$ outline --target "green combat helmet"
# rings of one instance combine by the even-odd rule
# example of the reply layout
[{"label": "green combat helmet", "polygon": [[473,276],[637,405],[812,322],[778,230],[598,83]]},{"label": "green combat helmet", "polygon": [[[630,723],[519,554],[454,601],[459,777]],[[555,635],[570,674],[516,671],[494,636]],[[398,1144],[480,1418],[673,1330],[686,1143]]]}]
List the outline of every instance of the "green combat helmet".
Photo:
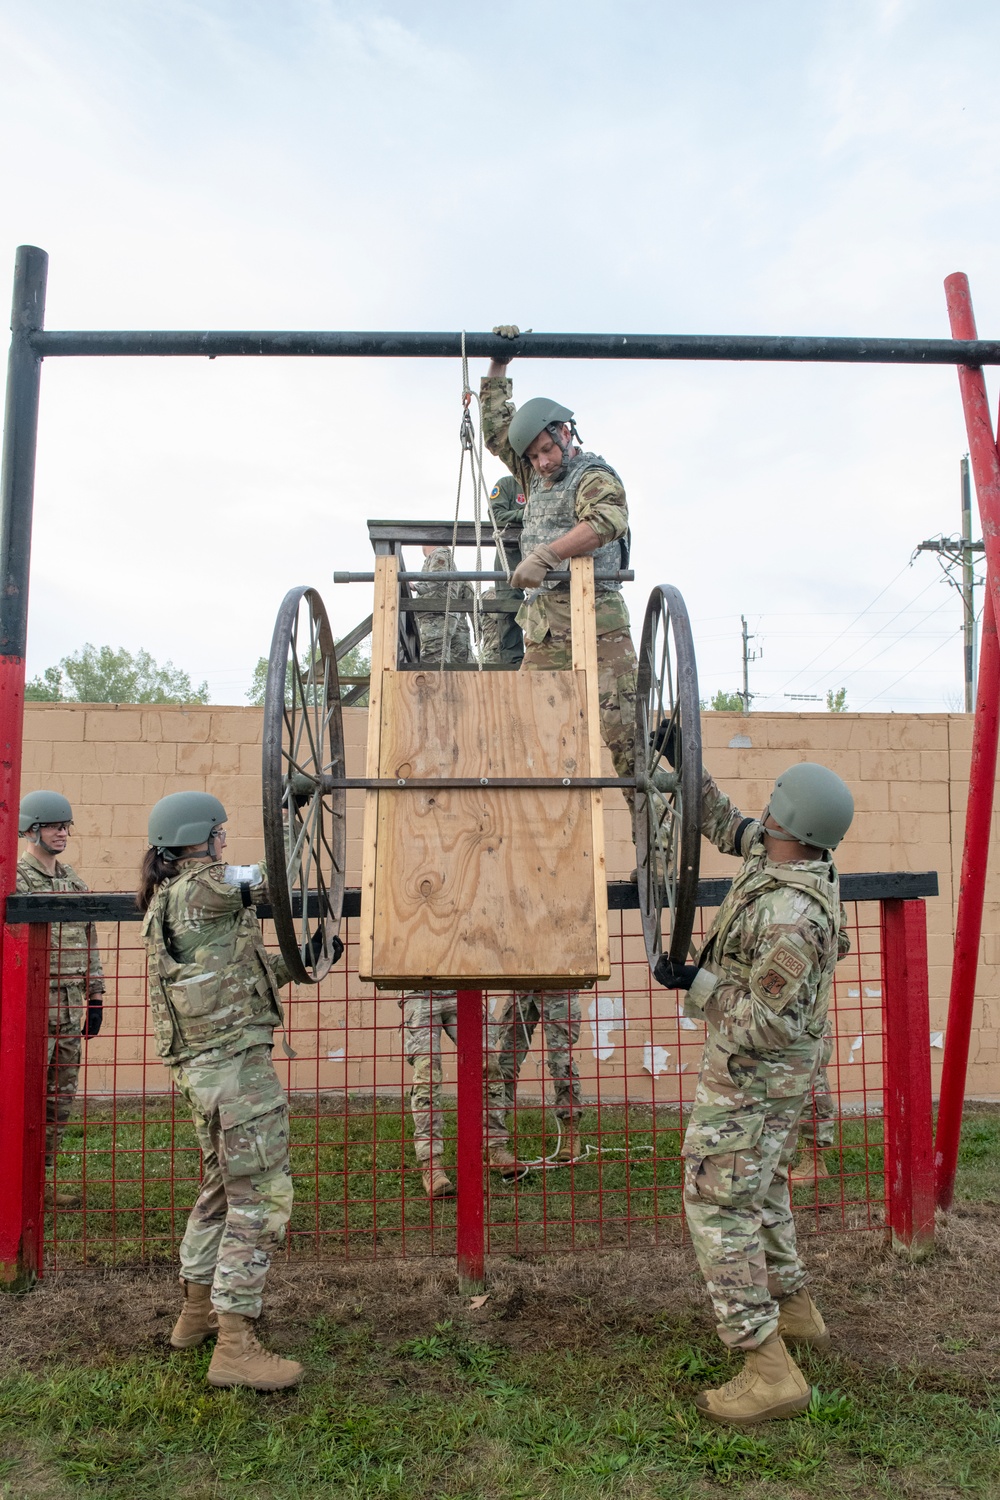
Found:
[{"label": "green combat helmet", "polygon": [[523,458],[527,449],[545,428],[554,422],[572,422],[575,413],[549,398],[537,397],[529,400],[516,410],[508,431],[509,442],[517,455]]},{"label": "green combat helmet", "polygon": [[21,835],[40,824],[50,824],[73,821],[72,807],[67,798],[57,792],[46,790],[39,790],[28,794],[21,799],[19,810],[18,830]]},{"label": "green combat helmet", "polygon": [[854,813],[854,798],[843,780],[830,769],[816,763],[804,762],[792,766],[777,778],[767,810],[780,827],[797,841],[827,850],[835,850],[850,826]]},{"label": "green combat helmet", "polygon": [[173,849],[200,844],[208,840],[214,829],[227,820],[227,814],[222,802],[211,794],[195,791],[187,791],[168,795],[160,800],[151,811],[148,828],[149,844],[161,853]]}]

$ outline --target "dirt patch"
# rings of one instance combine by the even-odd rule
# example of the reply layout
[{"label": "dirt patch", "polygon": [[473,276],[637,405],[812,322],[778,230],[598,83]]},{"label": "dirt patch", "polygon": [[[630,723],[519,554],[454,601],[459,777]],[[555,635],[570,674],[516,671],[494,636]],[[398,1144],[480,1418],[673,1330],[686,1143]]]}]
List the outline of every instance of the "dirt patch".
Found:
[{"label": "dirt patch", "polygon": [[[315,1336],[317,1321],[361,1332],[386,1346],[432,1333],[447,1318],[482,1340],[513,1350],[574,1349],[631,1333],[680,1333],[699,1341],[712,1339],[712,1315],[689,1247],[673,1246],[537,1259],[494,1259],[488,1267],[489,1300],[476,1311],[460,1293],[451,1263],[427,1258],[357,1263],[278,1262],[271,1273],[266,1304],[267,1334],[274,1348],[289,1349]],[[996,1276],[998,1211],[994,1206],[966,1204],[939,1223],[935,1255],[916,1265],[886,1247],[879,1233],[799,1233],[802,1251],[812,1274],[812,1289],[835,1335],[837,1352],[865,1366],[913,1368],[925,1386],[958,1391],[994,1377],[1000,1362],[1000,1278]],[[39,1368],[58,1360],[94,1364],[165,1348],[180,1297],[175,1272],[162,1268],[117,1268],[112,1270],[70,1269],[49,1276],[28,1295],[0,1297],[0,1365]]]}]

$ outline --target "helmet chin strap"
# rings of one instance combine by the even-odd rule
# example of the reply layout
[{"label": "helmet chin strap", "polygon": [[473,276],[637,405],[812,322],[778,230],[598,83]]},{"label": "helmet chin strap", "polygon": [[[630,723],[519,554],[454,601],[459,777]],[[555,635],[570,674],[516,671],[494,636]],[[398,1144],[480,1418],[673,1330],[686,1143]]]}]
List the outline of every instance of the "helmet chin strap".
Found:
[{"label": "helmet chin strap", "polygon": [[765,836],[780,841],[791,842],[802,844],[802,840],[780,828],[770,828],[766,826],[767,820],[770,815],[770,806],[768,805],[764,810],[761,816],[761,822]]},{"label": "helmet chin strap", "polygon": [[53,848],[47,844],[42,836],[40,825],[36,825],[37,832],[34,842],[38,845],[50,856],[57,857],[61,851]]}]

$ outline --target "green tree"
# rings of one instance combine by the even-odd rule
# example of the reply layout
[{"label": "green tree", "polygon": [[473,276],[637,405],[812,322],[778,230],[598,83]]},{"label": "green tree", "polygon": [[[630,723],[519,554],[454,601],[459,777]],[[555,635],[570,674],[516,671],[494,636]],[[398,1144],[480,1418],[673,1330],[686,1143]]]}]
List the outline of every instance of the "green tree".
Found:
[{"label": "green tree", "polygon": [[729,712],[742,712],[744,708],[744,701],[742,695],[738,692],[727,692],[723,690],[717,690],[713,697],[710,704],[712,711]]},{"label": "green tree", "polygon": [[41,677],[36,677],[26,683],[24,696],[26,701],[40,701],[55,702],[62,701],[62,674],[59,666],[53,666],[45,669]]},{"label": "green tree", "polygon": [[[342,680],[345,677],[367,677],[370,673],[370,648],[360,645],[352,648],[338,661],[338,674]],[[268,663],[268,657],[260,657],[254,669],[250,688],[246,694],[247,701],[254,706],[264,706]],[[367,706],[368,694],[366,690],[362,696],[356,700],[353,706]],[[353,684],[341,687],[341,697],[345,697]],[[304,678],[308,676],[307,663],[302,663],[302,674]]]},{"label": "green tree", "polygon": [[846,687],[842,687],[835,691],[831,689],[826,692],[826,706],[828,711],[834,713],[842,713],[848,711],[848,706],[846,700]]},{"label": "green tree", "polygon": [[87,642],[80,651],[63,658],[57,666],[50,667],[26,685],[25,696],[30,701],[63,701],[138,704],[206,704],[210,701],[207,680],[194,689],[188,673],[174,667],[170,659],[161,667],[148,652],[140,648],[135,656],[123,648],[116,650],[108,646],[97,648]]}]

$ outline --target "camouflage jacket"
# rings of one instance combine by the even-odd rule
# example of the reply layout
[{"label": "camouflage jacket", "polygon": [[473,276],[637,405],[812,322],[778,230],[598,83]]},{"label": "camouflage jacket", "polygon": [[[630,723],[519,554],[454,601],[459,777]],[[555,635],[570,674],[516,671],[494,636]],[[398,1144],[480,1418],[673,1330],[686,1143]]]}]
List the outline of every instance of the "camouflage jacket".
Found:
[{"label": "camouflage jacket", "polygon": [[[93,922],[63,922],[51,924],[50,967],[50,987],[55,988],[61,985],[86,983],[88,995],[104,994],[105,988],[102,966]],[[49,875],[33,855],[25,849],[17,860],[16,889],[19,893],[50,895],[54,893],[86,892],[89,888],[70,866],[57,861],[55,875]]]},{"label": "camouflage jacket", "polygon": [[767,1094],[803,1094],[809,1087],[825,1027],[836,962],[850,947],[836,869],[830,859],[776,863],[767,859],[761,822],[743,817],[706,772],[703,786],[702,831],[722,852],[742,854],[744,861],[718,913],[699,956],[700,971],[686,996],[685,1013],[706,1020],[709,1029],[706,1049],[766,1064]]},{"label": "camouflage jacket", "polygon": [[267,899],[266,872],[263,866],[238,867],[191,858],[178,861],[176,876],[158,886],[141,928],[149,959],[149,1000],[157,1053],[172,1065],[211,1053],[215,1059],[239,1054],[251,1047],[273,1042],[273,1030],[284,1022],[278,990],[290,980],[284,961],[267,956],[253,904]]},{"label": "camouflage jacket", "polygon": [[[620,566],[621,550],[613,546],[628,531],[628,510],[624,487],[616,473],[596,454],[579,454],[571,479],[547,483],[511,448],[507,435],[515,411],[511,381],[504,377],[484,377],[481,383],[481,404],[484,442],[518,480],[527,499],[523,519],[522,553],[565,532],[581,521],[589,524],[601,543],[594,555],[595,569],[610,571]],[[538,643],[550,632],[568,630],[570,607],[564,590],[542,589],[517,613],[527,641]],[[628,613],[617,584],[598,586],[598,635],[629,628]],[[558,513],[556,529],[549,525],[548,512],[550,501]],[[573,492],[565,505],[568,488]]]},{"label": "camouflage jacket", "polygon": [[[455,570],[454,555],[449,547],[439,547],[423,561],[422,572],[429,575],[428,582],[414,581],[409,585],[417,597],[440,600],[441,614],[429,612],[417,615],[422,660],[441,662],[443,652],[445,662],[468,662],[472,660],[469,614],[455,611],[455,605],[471,605],[474,596],[471,584],[467,582],[440,583],[433,580],[432,574]],[[445,649],[446,618],[447,622],[447,645]]]}]

